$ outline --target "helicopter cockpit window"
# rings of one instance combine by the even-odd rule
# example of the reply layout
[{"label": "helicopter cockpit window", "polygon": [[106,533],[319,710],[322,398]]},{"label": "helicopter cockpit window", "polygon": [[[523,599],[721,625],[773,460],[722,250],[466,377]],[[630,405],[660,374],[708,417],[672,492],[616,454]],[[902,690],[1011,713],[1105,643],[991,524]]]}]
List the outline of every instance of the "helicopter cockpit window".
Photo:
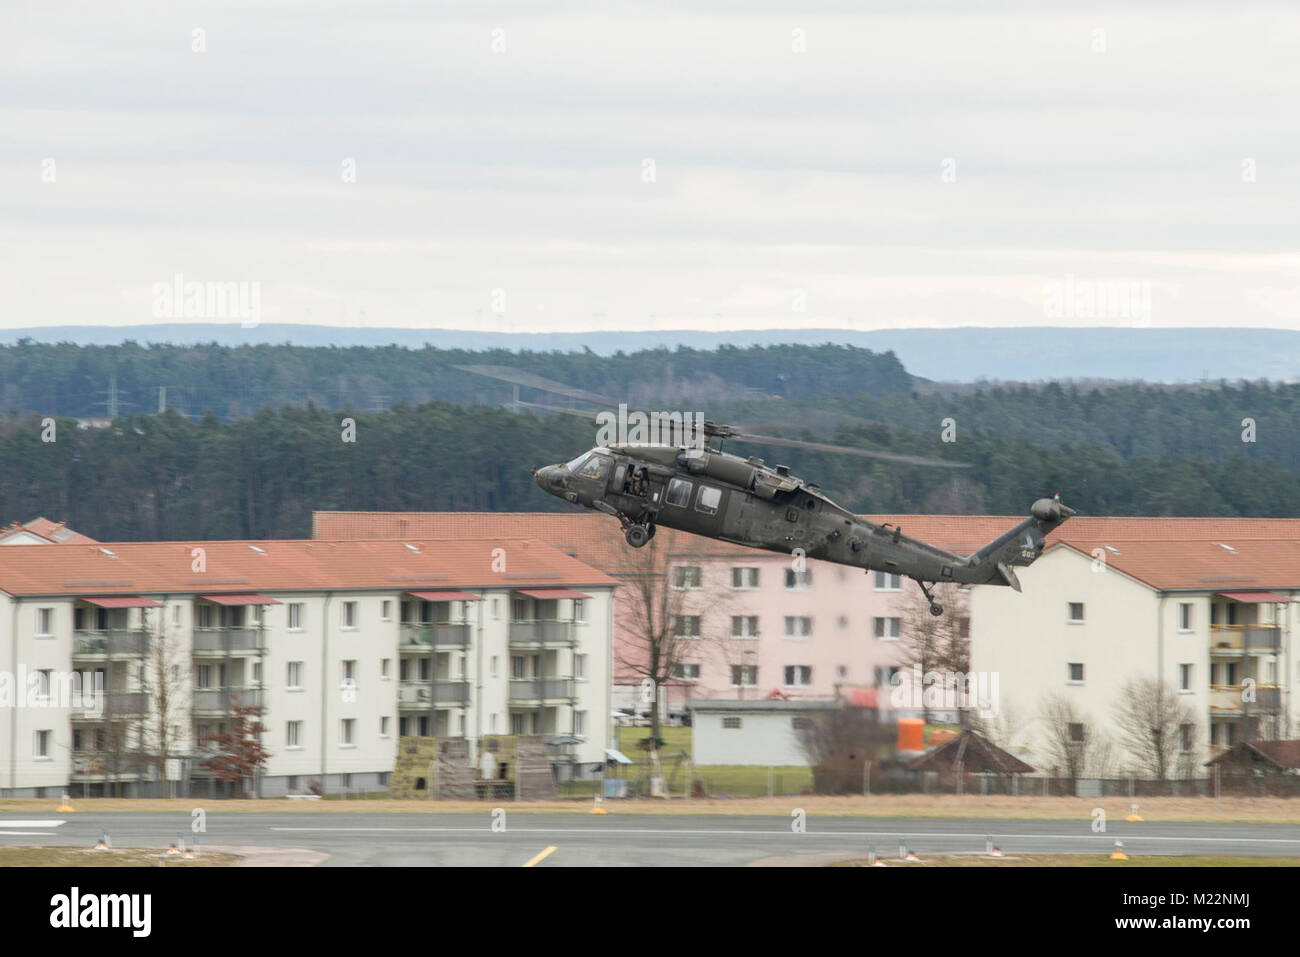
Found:
[{"label": "helicopter cockpit window", "polygon": [[691,483],[682,479],[672,479],[669,483],[666,498],[667,504],[685,508],[689,503],[691,487]]},{"label": "helicopter cockpit window", "polygon": [[701,485],[699,489],[696,505],[696,510],[709,514],[716,514],[721,496],[721,489]]},{"label": "helicopter cockpit window", "polygon": [[606,474],[606,470],[610,460],[604,456],[592,453],[583,464],[578,468],[574,474],[581,478],[596,480],[602,480]]},{"label": "helicopter cockpit window", "polygon": [[576,473],[577,470],[591,454],[591,452],[585,452],[567,463],[565,467],[570,473]]}]

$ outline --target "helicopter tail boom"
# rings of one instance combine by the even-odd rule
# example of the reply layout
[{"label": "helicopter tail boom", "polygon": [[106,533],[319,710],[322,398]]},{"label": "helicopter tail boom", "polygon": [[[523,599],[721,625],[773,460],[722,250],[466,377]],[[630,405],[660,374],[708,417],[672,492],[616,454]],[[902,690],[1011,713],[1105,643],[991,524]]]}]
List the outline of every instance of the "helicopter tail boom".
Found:
[{"label": "helicopter tail boom", "polygon": [[1007,585],[1020,592],[1020,585],[1014,570],[1016,566],[1027,566],[1037,559],[1042,552],[1047,535],[1074,514],[1074,510],[1060,503],[1059,498],[1036,500],[1031,509],[1031,516],[968,557],[968,568],[986,570],[979,583]]}]

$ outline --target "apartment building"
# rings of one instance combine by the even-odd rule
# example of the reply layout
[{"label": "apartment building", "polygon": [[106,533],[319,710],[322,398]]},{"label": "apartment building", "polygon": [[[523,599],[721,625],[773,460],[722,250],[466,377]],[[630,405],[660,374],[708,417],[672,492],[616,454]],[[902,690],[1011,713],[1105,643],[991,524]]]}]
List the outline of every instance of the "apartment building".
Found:
[{"label": "apartment building", "polygon": [[380,790],[386,785],[401,734],[465,736],[473,749],[488,734],[544,734],[562,774],[599,766],[609,742],[613,579],[548,545],[516,536],[462,537],[454,540],[292,541],[79,544],[0,551],[0,796],[47,796],[71,787],[72,793],[203,793],[210,775],[202,766],[212,751],[206,735],[232,732],[240,707],[256,708],[269,758],[259,785],[262,794]]},{"label": "apartment building", "polygon": [[[661,528],[655,541],[668,555],[654,571],[675,594],[660,606],[672,615],[677,635],[691,645],[666,692],[664,705],[674,712],[702,699],[750,700],[775,694],[788,698],[827,699],[849,688],[888,688],[899,673],[900,643],[908,617],[926,608],[914,583],[889,575],[813,560],[797,569],[789,556],[712,540]],[[527,528],[539,539],[624,582],[636,582],[646,573],[643,552],[626,545],[614,519],[592,512],[540,513],[469,513],[317,512],[313,515],[313,534],[320,539],[389,538],[416,535],[431,538],[453,538],[474,527],[504,534],[510,529]],[[954,551],[971,552],[1016,524],[1017,517],[866,516],[875,522],[892,522]],[[643,709],[640,674],[627,664],[646,652],[633,597],[625,589],[615,607],[615,695],[618,702]],[[958,628],[967,629],[966,592],[953,592],[952,599]],[[882,696],[882,707],[889,708],[889,696]]]},{"label": "apartment building", "polygon": [[1102,733],[1117,741],[1123,730],[1115,713],[1116,697],[1132,677],[1158,679],[1189,707],[1194,719],[1178,729],[1178,759],[1183,768],[1200,772],[1202,762],[1246,738],[1291,738],[1295,725],[1295,693],[1300,685],[1294,642],[1300,593],[1300,519],[1074,519],[1064,525],[1037,563],[1019,572],[1024,593],[986,587],[972,590],[972,668],[999,673],[1001,706],[1012,706],[1021,717],[1030,748],[1041,757],[1049,752],[1038,710],[1044,695],[1060,695],[1073,704],[1080,718],[1069,730],[1082,744],[1087,734]]}]

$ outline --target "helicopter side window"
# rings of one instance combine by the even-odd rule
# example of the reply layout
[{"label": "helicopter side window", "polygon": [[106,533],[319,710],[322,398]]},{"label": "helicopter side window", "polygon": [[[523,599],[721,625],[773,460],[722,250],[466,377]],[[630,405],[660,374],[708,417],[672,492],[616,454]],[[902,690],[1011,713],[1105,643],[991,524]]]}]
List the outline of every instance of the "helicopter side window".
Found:
[{"label": "helicopter side window", "polygon": [[691,483],[685,480],[674,478],[669,483],[666,498],[667,504],[679,507],[687,507],[690,499]]},{"label": "helicopter side window", "polygon": [[708,514],[716,514],[721,496],[721,489],[700,485],[697,497],[696,510]]}]

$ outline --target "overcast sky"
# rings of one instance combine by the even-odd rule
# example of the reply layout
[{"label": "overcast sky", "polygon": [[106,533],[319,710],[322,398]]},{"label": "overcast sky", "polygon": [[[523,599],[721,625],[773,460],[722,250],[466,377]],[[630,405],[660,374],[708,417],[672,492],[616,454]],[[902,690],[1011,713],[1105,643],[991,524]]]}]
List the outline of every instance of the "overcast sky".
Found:
[{"label": "overcast sky", "polygon": [[[1284,3],[1146,5],[1147,13],[1095,4],[866,2],[512,3],[137,0],[129,4],[0,0],[0,326],[152,323],[157,282],[260,282],[261,321],[506,330],[1117,324],[1087,309],[1086,290],[1104,282],[1148,296],[1136,324],[1300,327],[1300,7]],[[1060,312],[1061,290],[1086,291],[1075,310]]]}]

